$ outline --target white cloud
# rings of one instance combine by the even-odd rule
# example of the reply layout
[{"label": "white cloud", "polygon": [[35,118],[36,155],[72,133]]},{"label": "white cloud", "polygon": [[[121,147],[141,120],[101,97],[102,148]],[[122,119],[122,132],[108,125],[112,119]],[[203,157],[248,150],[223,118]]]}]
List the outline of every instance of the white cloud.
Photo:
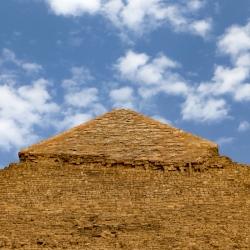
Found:
[{"label": "white cloud", "polygon": [[[64,98],[61,102],[51,93],[56,94],[53,88],[53,83],[39,76],[42,66],[35,63],[22,60],[18,58],[12,50],[4,49],[0,57],[0,151],[7,151],[26,146],[38,140],[40,132],[47,128],[61,130],[77,125],[105,112],[106,108],[100,103],[97,89],[89,86],[93,78],[89,70],[84,67],[73,67],[71,70],[72,78],[62,80],[62,91],[60,91]],[[27,84],[22,84],[24,78]],[[32,80],[28,80],[30,76]],[[36,75],[32,74],[36,72]]]},{"label": "white cloud", "polygon": [[189,0],[188,2],[187,0],[187,5],[189,9],[195,11],[201,9],[203,6],[204,8],[205,2],[206,1],[196,0]]},{"label": "white cloud", "polygon": [[210,32],[212,28],[212,20],[210,19],[203,19],[205,20],[200,20],[192,22],[190,25],[190,29],[193,30],[194,33],[198,34],[203,37],[206,38],[208,33],[210,33]]},{"label": "white cloud", "polygon": [[224,94],[229,92],[233,92],[235,88],[236,87],[246,80],[249,74],[249,69],[242,67],[226,68],[221,66],[217,66],[215,71],[213,79],[215,83],[215,88],[214,90],[215,94]]},{"label": "white cloud", "polygon": [[112,89],[109,94],[109,95],[113,103],[114,103],[113,106],[117,108],[119,107],[119,108],[123,107],[124,108],[129,108],[133,109],[135,108],[134,101],[135,101],[134,92],[133,88],[127,86],[116,89]]},{"label": "white cloud", "polygon": [[123,88],[115,89],[111,90],[110,95],[111,98],[116,102],[124,102],[131,101],[133,98],[133,89],[130,87],[121,87]]},{"label": "white cloud", "polygon": [[196,0],[171,3],[165,1],[159,0],[90,0],[45,0],[51,9],[56,15],[71,16],[75,17],[86,14],[99,14],[111,21],[115,26],[124,31],[128,30],[141,34],[145,31],[154,29],[164,24],[169,24],[177,31],[188,32],[205,37],[211,28],[211,22],[208,22],[207,19],[200,19],[196,17],[202,7],[205,5],[205,1]]},{"label": "white cloud", "polygon": [[19,68],[25,71],[26,73],[31,74],[36,74],[40,72],[43,68],[41,65],[33,62],[28,62],[17,58],[14,52],[6,48],[2,50],[2,54],[0,58],[0,65],[2,65],[6,63],[6,62],[10,62],[12,63]]},{"label": "white cloud", "polygon": [[245,53],[241,55],[236,58],[236,63],[235,61],[236,66],[241,67],[248,67],[249,69],[250,65],[250,53]]},{"label": "white cloud", "polygon": [[243,121],[241,122],[240,123],[238,129],[239,132],[245,132],[249,130],[250,130],[250,123],[247,121]]},{"label": "white cloud", "polygon": [[18,65],[20,64],[20,60],[17,59],[15,53],[12,51],[8,49],[4,48],[2,51],[1,60],[0,59],[1,64],[7,62],[12,62]]},{"label": "white cloud", "polygon": [[0,150],[9,151],[13,146],[16,147],[21,147],[27,144],[29,144],[37,140],[37,136],[34,134],[30,132],[32,132],[30,128],[28,126],[28,128],[21,126],[13,120],[4,118],[0,118]]},{"label": "white cloud", "polygon": [[213,78],[211,82],[209,83],[203,83],[199,86],[198,91],[205,94],[222,95],[230,93],[230,94],[234,95],[236,94],[238,89],[240,89],[243,85],[244,81],[249,77],[250,69],[250,68],[242,67],[236,67],[230,68],[222,66],[217,66],[215,70]]},{"label": "white cloud", "polygon": [[[179,64],[162,54],[154,58],[152,58],[146,54],[139,54],[130,50],[125,56],[119,59],[116,68],[122,78],[129,81],[139,87],[138,92],[142,98],[146,99],[154,96],[161,92],[170,95],[180,96],[185,100],[181,107],[182,118],[185,120],[192,120],[200,122],[210,122],[223,119],[228,116],[229,110],[227,103],[223,98],[214,97],[210,90],[212,86],[206,85],[202,85],[197,89],[195,85],[191,86],[175,71],[179,68]],[[239,73],[239,76],[235,76],[236,71],[232,76],[238,80],[244,77]],[[204,90],[206,87],[207,94],[204,96]],[[129,63],[130,68],[129,69],[125,66]],[[226,76],[225,82],[228,84]]]},{"label": "white cloud", "polygon": [[148,55],[144,53],[137,53],[133,51],[128,51],[124,57],[119,58],[117,63],[115,67],[119,73],[120,77],[124,80],[128,80],[134,85],[139,87],[138,92],[142,98],[149,98],[154,96],[161,92],[172,95],[176,95],[185,96],[190,90],[188,84],[182,79],[178,73],[174,72],[176,68],[180,67],[180,65],[163,54],[160,54],[154,58],[152,58]]},{"label": "white cloud", "polygon": [[35,128],[42,128],[48,125],[48,117],[58,112],[59,107],[52,99],[49,88],[51,83],[47,80],[39,77],[35,80],[28,81],[28,84],[20,84],[22,81],[22,75],[28,74],[38,73],[43,68],[38,64],[22,60],[18,58],[12,50],[4,49],[0,57],[0,135],[0,150],[10,150],[13,148],[20,148],[36,141],[39,137]]},{"label": "white cloud", "polygon": [[71,78],[67,79],[64,79],[62,85],[66,90],[73,90],[77,89],[77,90],[83,86],[81,85],[84,85],[92,81],[93,79],[93,75],[92,77],[90,70],[85,67],[81,66],[83,67],[72,67],[70,71],[71,71]]},{"label": "white cloud", "polygon": [[198,122],[204,122],[219,121],[224,118],[228,116],[228,108],[225,100],[221,99],[207,98],[203,98],[197,95],[189,95],[186,100],[182,106],[182,116],[184,120],[194,120]]},{"label": "white cloud", "polygon": [[177,95],[184,96],[184,97],[189,94],[188,93],[192,91],[192,87],[190,86],[188,86],[188,84],[180,79],[179,78],[178,76],[171,76],[171,73],[168,79],[164,79],[163,83],[158,90],[161,92],[172,95]]},{"label": "white cloud", "polygon": [[140,67],[144,65],[148,62],[149,58],[146,54],[142,53],[141,54],[133,52],[134,51],[128,51],[126,55],[118,60],[118,64],[116,66],[119,71],[123,77],[130,79],[132,79],[136,77],[137,72]]},{"label": "white cloud", "polygon": [[89,106],[98,101],[98,90],[95,88],[85,88],[80,91],[66,93],[64,97],[65,99],[66,104],[67,104],[74,107],[83,108],[89,107]]},{"label": "white cloud", "polygon": [[83,66],[78,67],[72,67],[70,71],[71,73],[71,78],[69,78],[62,80],[62,84],[64,101],[61,105],[61,111],[62,109],[61,117],[54,122],[55,127],[59,131],[70,128],[85,122],[89,120],[95,116],[99,115],[107,111],[105,107],[100,103],[99,90],[93,86],[92,82],[94,79],[89,69]]},{"label": "white cloud", "polygon": [[36,63],[24,63],[23,62],[22,67],[26,72],[30,74],[37,73],[38,73],[43,69],[42,66]]},{"label": "white cloud", "polygon": [[201,83],[198,89],[199,94],[207,96],[220,96],[230,94],[235,101],[240,102],[246,101],[250,101],[250,85],[249,81],[250,75],[250,21],[247,25],[243,26],[233,26],[227,29],[224,35],[221,36],[218,42],[218,46],[219,52],[230,56],[232,64],[232,66],[227,66],[217,65],[214,72],[214,75],[210,82],[205,83]]},{"label": "white cloud", "polygon": [[218,139],[216,140],[218,141],[216,141],[218,145],[222,146],[228,144],[230,144],[236,139],[232,137],[222,137]]},{"label": "white cloud", "polygon": [[250,84],[242,84],[244,85],[240,86],[239,87],[236,91],[234,97],[236,101],[250,101]]},{"label": "white cloud", "polygon": [[152,59],[147,55],[143,53],[137,53],[132,51],[128,51],[124,57],[121,57],[116,65],[116,67],[122,77],[129,80],[139,84],[155,85],[161,85],[165,79],[165,75],[167,71],[172,69],[178,67],[177,63],[169,58],[161,54],[155,58]]},{"label": "white cloud", "polygon": [[[45,85],[41,85],[38,81],[30,85],[25,85],[18,87],[13,87],[6,85],[0,85],[0,109],[1,131],[0,133],[1,149],[8,150],[12,147],[19,147],[24,146],[34,141],[38,137],[34,131],[34,126],[42,127],[47,114],[50,114],[58,111],[58,106],[51,101],[51,97]],[[7,126],[9,129],[4,130]]]},{"label": "white cloud", "polygon": [[228,28],[226,32],[220,38],[218,43],[218,47],[220,51],[221,52],[229,55],[233,57],[237,57],[240,55],[245,53],[250,50],[250,22],[245,25],[246,26],[241,26],[235,25]]},{"label": "white cloud", "polygon": [[[250,101],[250,49],[241,47],[236,53],[233,51],[227,53],[232,57],[232,66],[216,65],[213,76],[210,81],[198,83],[189,84],[187,80],[183,79],[178,72],[179,64],[162,53],[155,57],[151,57],[144,53],[139,53],[130,50],[122,57],[117,61],[116,68],[122,80],[128,81],[138,87],[138,94],[144,99],[150,98],[160,93],[164,93],[170,95],[180,96],[185,100],[182,106],[182,118],[186,120],[192,120],[204,122],[207,121],[213,121],[225,119],[229,116],[229,108],[227,96],[231,96],[233,101],[239,102]],[[221,49],[221,41],[224,41],[228,32],[218,40],[218,48]],[[237,27],[246,31],[248,26]]]},{"label": "white cloud", "polygon": [[[71,71],[71,78],[65,79],[62,82],[62,86],[64,90],[64,104],[66,109],[69,108],[73,107],[76,109],[81,109],[77,111],[81,114],[83,108],[89,108],[94,105],[98,103],[99,99],[98,94],[98,89],[93,87],[91,87],[87,86],[93,82],[91,81],[95,79],[94,78],[91,73],[90,70],[85,67],[81,66],[82,67],[72,67],[70,71]],[[75,113],[70,115],[70,116],[74,117],[78,114],[76,114]]]},{"label": "white cloud", "polygon": [[[229,109],[226,102],[223,98],[215,98],[209,91],[208,95],[204,95],[204,90],[201,86],[198,88],[187,83],[176,71],[180,65],[174,61],[162,54],[161,54],[154,58],[152,58],[146,54],[139,54],[132,51],[128,51],[125,56],[120,58],[117,63],[116,68],[124,80],[128,80],[136,86],[139,86],[138,91],[139,95],[144,99],[150,98],[160,93],[164,93],[168,95],[180,96],[185,100],[181,107],[182,118],[185,120],[192,120],[200,122],[210,122],[225,119],[228,115]],[[210,91],[208,85],[203,86],[203,87]],[[129,64],[129,69],[127,68],[127,64]]]},{"label": "white cloud", "polygon": [[99,0],[46,0],[50,6],[52,10],[56,15],[75,16],[79,16],[85,13],[93,14],[98,11],[100,10],[101,5],[101,1]]},{"label": "white cloud", "polygon": [[64,119],[59,123],[57,125],[57,129],[61,131],[62,130],[68,129],[86,122],[92,119],[93,117],[93,115],[88,113],[79,113],[77,114],[69,114],[65,115]]}]

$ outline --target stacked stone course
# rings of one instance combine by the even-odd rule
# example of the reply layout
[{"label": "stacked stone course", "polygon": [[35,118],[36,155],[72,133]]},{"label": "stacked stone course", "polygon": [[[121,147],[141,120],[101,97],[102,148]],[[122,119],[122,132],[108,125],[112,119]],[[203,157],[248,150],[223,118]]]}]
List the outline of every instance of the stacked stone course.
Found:
[{"label": "stacked stone course", "polygon": [[23,150],[19,154],[20,162],[41,162],[44,158],[47,162],[48,158],[53,162],[58,162],[78,165],[86,163],[94,163],[103,166],[120,166],[149,168],[163,170],[173,170],[193,168],[198,168],[206,165],[213,167],[211,159],[215,162],[214,167],[222,166],[215,158],[219,159],[218,148],[216,144],[165,124],[161,123],[130,110],[125,110],[115,110],[93,120],[40,143]]},{"label": "stacked stone course", "polygon": [[249,249],[250,221],[250,176],[249,167],[232,162],[229,158],[220,156],[216,144],[155,121],[128,110],[116,110],[103,116],[20,152],[20,163],[11,165],[0,171],[0,249],[69,249],[104,250],[119,249],[123,250],[214,249]]}]

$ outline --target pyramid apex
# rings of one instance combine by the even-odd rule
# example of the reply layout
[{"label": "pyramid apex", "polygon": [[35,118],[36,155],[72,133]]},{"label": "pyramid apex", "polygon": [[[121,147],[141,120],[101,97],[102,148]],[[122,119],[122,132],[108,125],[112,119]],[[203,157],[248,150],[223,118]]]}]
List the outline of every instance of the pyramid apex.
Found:
[{"label": "pyramid apex", "polygon": [[118,114],[120,113],[123,114],[127,113],[128,115],[129,113],[132,114],[142,115],[142,114],[135,110],[127,108],[115,108],[110,111],[105,114],[109,113],[111,114],[115,113],[119,113]]},{"label": "pyramid apex", "polygon": [[19,154],[20,160],[25,161],[47,159],[57,160],[59,159],[63,161],[66,159],[73,164],[95,163],[97,162],[104,166],[108,162],[114,164],[129,164],[133,166],[143,164],[157,166],[185,165],[191,162],[196,162],[210,158],[218,155],[218,148],[216,144],[209,141],[155,120],[130,109],[121,108],[114,109],[92,120],[23,150]]}]

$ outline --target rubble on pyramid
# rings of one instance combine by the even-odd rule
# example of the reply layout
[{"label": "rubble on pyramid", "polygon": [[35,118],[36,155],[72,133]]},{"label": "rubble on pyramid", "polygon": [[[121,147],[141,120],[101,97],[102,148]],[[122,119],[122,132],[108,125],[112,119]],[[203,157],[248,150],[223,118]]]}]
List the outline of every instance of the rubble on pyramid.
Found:
[{"label": "rubble on pyramid", "polygon": [[56,136],[25,149],[19,153],[20,162],[33,162],[50,161],[75,165],[94,164],[99,164],[100,167],[134,167],[166,171],[200,171],[210,168],[221,168],[230,163],[229,158],[219,156],[217,144],[168,125],[164,124],[131,110],[123,109],[114,110],[86,123],[76,127]]}]

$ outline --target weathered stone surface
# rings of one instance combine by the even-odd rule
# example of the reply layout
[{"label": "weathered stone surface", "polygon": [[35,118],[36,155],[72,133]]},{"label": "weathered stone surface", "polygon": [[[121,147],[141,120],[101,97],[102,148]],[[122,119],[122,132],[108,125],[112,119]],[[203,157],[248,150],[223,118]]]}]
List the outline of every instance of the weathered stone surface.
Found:
[{"label": "weathered stone surface", "polygon": [[209,171],[188,173],[184,172],[153,171],[136,168],[101,168],[90,164],[75,166],[66,164],[62,166],[43,161],[43,163],[23,163],[15,165],[0,171],[0,249],[108,249],[143,250],[160,249],[249,249],[250,221],[250,172],[248,166],[230,165],[226,168]]},{"label": "weathered stone surface", "polygon": [[122,110],[111,112],[99,118],[20,152],[21,162],[0,170],[0,249],[63,249],[110,250],[114,249],[129,250],[216,249],[249,249],[250,221],[250,167],[232,162],[229,158],[219,156],[217,146],[210,142],[157,122],[131,111]]},{"label": "weathered stone surface", "polygon": [[133,111],[122,109],[112,111],[87,123],[74,128],[59,135],[23,150],[19,154],[21,161],[38,162],[48,158],[55,162],[65,162],[79,165],[85,163],[99,163],[102,165],[111,165],[140,166],[149,167],[157,169],[170,169],[174,166],[179,166],[187,169],[189,166],[202,164],[213,157],[219,157],[218,152],[218,148],[216,144],[165,124],[163,124]]}]

